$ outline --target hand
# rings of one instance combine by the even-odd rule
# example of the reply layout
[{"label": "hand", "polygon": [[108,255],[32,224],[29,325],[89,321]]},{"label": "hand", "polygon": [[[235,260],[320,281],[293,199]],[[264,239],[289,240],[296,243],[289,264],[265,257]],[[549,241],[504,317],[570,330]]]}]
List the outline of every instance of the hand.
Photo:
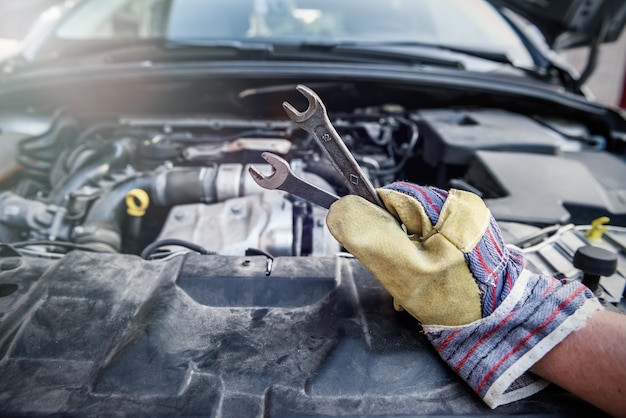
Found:
[{"label": "hand", "polygon": [[396,302],[424,324],[461,325],[470,323],[490,314],[500,301],[499,296],[506,295],[523,267],[521,254],[505,246],[498,228],[483,201],[476,194],[455,190],[448,192],[407,183],[397,183],[377,191],[388,211],[382,209],[357,196],[349,195],[334,203],[328,212],[327,223],[332,234],[373,273],[391,294]]}]

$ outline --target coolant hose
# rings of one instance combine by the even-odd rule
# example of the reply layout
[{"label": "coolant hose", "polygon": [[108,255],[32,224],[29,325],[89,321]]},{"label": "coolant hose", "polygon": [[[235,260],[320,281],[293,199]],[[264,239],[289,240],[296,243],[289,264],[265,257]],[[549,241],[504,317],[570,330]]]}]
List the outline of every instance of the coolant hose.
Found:
[{"label": "coolant hose", "polygon": [[62,181],[54,188],[50,194],[50,203],[62,206],[70,193],[89,183],[94,183],[101,179],[113,169],[122,167],[129,163],[134,151],[131,143],[127,140],[118,140],[107,144],[97,150],[98,157],[74,172],[68,173]]}]

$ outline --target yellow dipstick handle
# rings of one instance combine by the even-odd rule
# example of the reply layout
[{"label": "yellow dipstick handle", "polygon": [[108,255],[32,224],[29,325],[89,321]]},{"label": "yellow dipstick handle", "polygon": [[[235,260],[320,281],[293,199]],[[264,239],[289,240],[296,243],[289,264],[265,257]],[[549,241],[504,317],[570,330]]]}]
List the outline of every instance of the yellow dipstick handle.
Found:
[{"label": "yellow dipstick handle", "polygon": [[591,224],[591,228],[585,236],[591,241],[599,241],[602,237],[605,232],[609,229],[606,225],[610,222],[610,218],[604,216],[593,220]]},{"label": "yellow dipstick handle", "polygon": [[127,193],[125,201],[127,206],[127,214],[134,217],[143,217],[150,203],[150,199],[148,193],[142,189],[136,189],[131,190]]}]

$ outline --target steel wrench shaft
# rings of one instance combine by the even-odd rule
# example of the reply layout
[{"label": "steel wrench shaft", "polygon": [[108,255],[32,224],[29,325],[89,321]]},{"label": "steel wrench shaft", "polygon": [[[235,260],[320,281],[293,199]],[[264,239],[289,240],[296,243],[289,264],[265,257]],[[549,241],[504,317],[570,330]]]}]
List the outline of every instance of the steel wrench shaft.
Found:
[{"label": "steel wrench shaft", "polygon": [[306,86],[298,85],[297,90],[309,100],[309,106],[305,112],[299,112],[289,102],[284,102],[283,106],[288,116],[302,128],[311,134],[333,166],[341,175],[350,193],[358,195],[384,208],[383,204],[373,186],[329,120],[325,106],[316,93]]},{"label": "steel wrench shaft", "polygon": [[282,185],[278,189],[285,191],[328,209],[332,203],[339,199],[338,197],[315,186],[297,177],[293,174],[287,177]]}]

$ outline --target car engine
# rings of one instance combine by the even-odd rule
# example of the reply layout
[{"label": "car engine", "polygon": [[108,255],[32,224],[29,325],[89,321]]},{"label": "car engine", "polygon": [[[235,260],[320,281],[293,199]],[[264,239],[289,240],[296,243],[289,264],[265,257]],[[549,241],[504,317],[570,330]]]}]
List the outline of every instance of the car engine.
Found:
[{"label": "car engine", "polygon": [[[141,255],[145,259],[163,258],[182,249],[231,256],[251,255],[280,256],[331,256],[342,250],[325,226],[326,209],[282,191],[261,189],[251,178],[247,169],[252,166],[269,176],[273,170],[260,156],[266,150],[284,157],[298,176],[338,196],[348,193],[342,179],[318,148],[312,137],[288,119],[275,119],[199,116],[126,116],[104,121],[79,122],[64,111],[49,118],[25,116],[22,124],[37,134],[24,135],[15,141],[14,156],[4,156],[10,160],[0,196],[0,240],[28,255],[57,259],[73,249]],[[547,237],[542,231],[570,224],[589,225],[592,220],[610,214],[615,229],[626,224],[626,192],[621,184],[626,171],[619,157],[600,151],[606,141],[582,124],[555,119],[543,119],[502,110],[470,108],[409,110],[397,105],[383,105],[330,113],[332,123],[376,188],[398,180],[472,191],[484,198],[509,243],[534,245],[539,242],[532,236]],[[619,273],[610,300],[620,301],[625,279]],[[548,274],[564,273],[563,269],[544,267],[541,272]],[[576,270],[567,274],[576,278]]]},{"label": "car engine", "polygon": [[[270,174],[273,169],[259,157],[261,152],[269,150],[287,157],[295,173],[321,188],[337,194],[346,194],[341,178],[315,148],[311,139],[288,121],[248,120],[213,118],[123,118],[114,123],[97,124],[82,130],[68,117],[58,116],[46,133],[20,141],[16,160],[24,169],[17,177],[12,191],[5,191],[0,196],[2,228],[0,238],[4,242],[32,241],[31,250],[48,253],[65,252],[54,242],[61,241],[113,252],[136,253],[155,240],[174,239],[188,241],[223,255],[240,255],[249,249],[275,255],[305,255],[318,256],[334,254],[340,249],[324,226],[325,210],[283,192],[265,190],[256,185],[247,172],[250,165]],[[415,150],[420,135],[417,123],[407,118],[383,112],[337,116],[336,126],[376,185],[392,182]],[[129,215],[135,207],[141,214]],[[36,244],[47,240],[47,245]]]}]

